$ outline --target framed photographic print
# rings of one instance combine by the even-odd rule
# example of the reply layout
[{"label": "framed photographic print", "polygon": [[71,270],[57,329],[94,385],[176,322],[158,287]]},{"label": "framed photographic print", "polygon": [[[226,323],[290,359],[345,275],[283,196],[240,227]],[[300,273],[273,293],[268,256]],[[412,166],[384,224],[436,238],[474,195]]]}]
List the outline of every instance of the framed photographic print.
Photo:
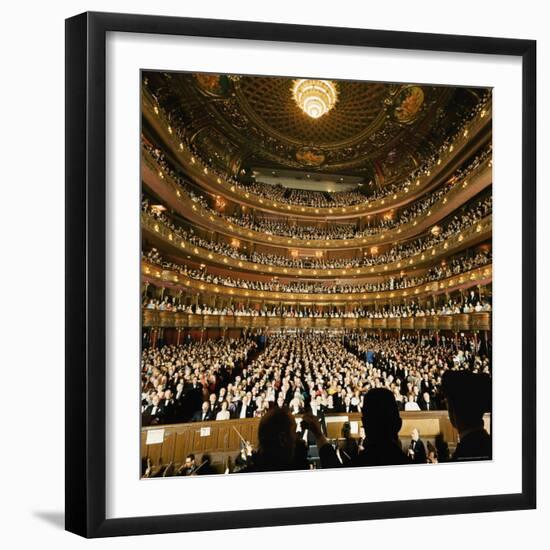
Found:
[{"label": "framed photographic print", "polygon": [[535,508],[535,224],[535,41],[86,12],[66,21],[66,322],[66,529],[87,537],[96,537]]}]

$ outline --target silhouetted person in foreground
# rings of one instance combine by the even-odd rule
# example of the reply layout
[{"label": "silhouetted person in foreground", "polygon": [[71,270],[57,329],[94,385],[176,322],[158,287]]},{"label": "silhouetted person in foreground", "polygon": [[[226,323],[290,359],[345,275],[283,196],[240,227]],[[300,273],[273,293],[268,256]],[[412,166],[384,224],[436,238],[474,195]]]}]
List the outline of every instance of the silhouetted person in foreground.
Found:
[{"label": "silhouetted person in foreground", "polygon": [[342,436],[344,441],[340,443],[337,449],[337,455],[341,463],[345,466],[350,465],[356,458],[359,452],[359,447],[357,441],[351,436],[351,426],[349,422],[345,422],[342,428]]},{"label": "silhouetted person in foreground", "polygon": [[304,469],[308,468],[305,445],[304,441],[297,438],[297,428],[295,420],[287,407],[276,407],[269,410],[261,419],[258,430],[259,447],[257,452],[250,457],[247,465],[239,471],[244,473],[253,472],[278,471]]},{"label": "silhouetted person in foreground", "polygon": [[444,438],[442,433],[439,433],[435,439],[435,447],[437,459],[438,462],[445,462],[449,461],[449,448],[447,443]]},{"label": "silhouetted person in foreground", "polygon": [[211,458],[209,454],[202,454],[201,464],[196,468],[196,475],[209,475],[216,474],[216,471],[211,464]]},{"label": "silhouetted person in foreground", "polygon": [[[385,388],[373,388],[365,396],[363,411],[363,425],[365,429],[366,439],[364,443],[364,449],[350,462],[350,466],[375,466],[409,464],[410,461],[402,450],[398,437],[402,422],[395,399],[391,391]],[[322,467],[325,468],[341,466],[335,451],[322,433],[316,419],[310,415],[305,415],[302,423],[306,422],[308,426],[316,435]]]},{"label": "silhouetted person in foreground", "polygon": [[484,428],[483,418],[484,412],[491,412],[491,380],[489,376],[484,374],[476,374],[465,371],[447,371],[442,378],[442,393],[446,399],[451,423],[459,433],[459,442],[451,460],[486,460],[492,458],[492,446],[491,437]]}]

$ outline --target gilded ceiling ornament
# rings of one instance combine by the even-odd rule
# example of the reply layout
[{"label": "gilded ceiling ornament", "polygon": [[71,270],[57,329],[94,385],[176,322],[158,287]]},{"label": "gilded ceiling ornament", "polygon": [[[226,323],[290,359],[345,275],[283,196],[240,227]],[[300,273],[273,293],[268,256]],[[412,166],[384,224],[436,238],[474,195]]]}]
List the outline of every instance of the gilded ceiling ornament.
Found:
[{"label": "gilded ceiling ornament", "polygon": [[313,119],[319,118],[323,116],[333,109],[338,99],[338,93],[337,84],[327,80],[299,79],[294,81],[291,89],[294,100],[303,112]]},{"label": "gilded ceiling ornament", "polygon": [[397,95],[396,102],[396,106],[393,113],[396,120],[401,123],[408,124],[414,122],[421,109],[424,102],[425,96],[424,92],[420,86],[407,86]]},{"label": "gilded ceiling ornament", "polygon": [[325,155],[322,151],[308,147],[304,147],[296,151],[296,160],[302,164],[309,166],[320,166],[325,160]]},{"label": "gilded ceiling ornament", "polygon": [[226,95],[229,89],[229,80],[227,75],[203,73],[196,73],[195,77],[199,87],[206,93],[217,96],[222,96]]}]

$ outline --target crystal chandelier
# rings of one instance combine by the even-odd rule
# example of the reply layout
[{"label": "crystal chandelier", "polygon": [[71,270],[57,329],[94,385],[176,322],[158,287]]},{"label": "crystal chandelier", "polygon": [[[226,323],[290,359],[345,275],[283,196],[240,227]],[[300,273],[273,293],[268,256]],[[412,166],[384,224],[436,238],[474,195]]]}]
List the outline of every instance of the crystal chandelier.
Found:
[{"label": "crystal chandelier", "polygon": [[338,92],[336,84],[330,81],[322,80],[299,79],[294,81],[293,86],[291,89],[294,100],[301,109],[310,117],[316,119],[328,113],[335,105],[338,99]]}]

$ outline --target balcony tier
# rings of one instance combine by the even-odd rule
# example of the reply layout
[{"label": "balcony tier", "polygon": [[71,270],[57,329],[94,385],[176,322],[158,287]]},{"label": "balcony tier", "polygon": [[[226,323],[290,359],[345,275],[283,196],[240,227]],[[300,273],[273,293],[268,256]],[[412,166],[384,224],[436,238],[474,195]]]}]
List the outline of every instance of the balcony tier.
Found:
[{"label": "balcony tier", "polygon": [[449,165],[457,162],[459,158],[469,147],[471,143],[481,138],[491,128],[492,110],[492,102],[488,103],[483,112],[470,121],[445,153],[440,156],[440,161],[427,173],[418,178],[407,193],[403,190],[380,199],[370,200],[358,205],[340,207],[322,208],[288,204],[274,201],[257,196],[214,174],[187,147],[185,143],[181,143],[156,103],[149,94],[143,94],[142,109],[143,115],[170,149],[172,156],[178,160],[185,173],[200,186],[216,194],[220,194],[228,199],[248,206],[253,209],[282,214],[290,214],[294,217],[304,217],[341,219],[355,215],[359,216],[384,212],[391,208],[404,206],[427,192],[448,170]]},{"label": "balcony tier", "polygon": [[212,295],[254,300],[262,302],[275,303],[333,304],[387,302],[409,297],[419,297],[468,288],[475,285],[486,285],[492,282],[492,264],[485,266],[451,277],[404,289],[375,292],[335,293],[308,293],[253,290],[204,282],[144,261],[142,265],[142,280],[150,284],[186,289],[196,294]]},{"label": "balcony tier", "polygon": [[378,277],[414,267],[427,267],[443,256],[447,256],[491,238],[492,232],[492,216],[488,216],[477,223],[450,237],[444,241],[417,254],[412,255],[399,261],[371,266],[340,268],[295,268],[264,264],[234,258],[214,252],[194,244],[182,238],[165,225],[148,214],[142,213],[141,220],[143,234],[149,238],[155,245],[167,245],[172,253],[182,253],[189,254],[198,262],[217,265],[221,267],[261,274],[285,277],[298,277],[319,278],[335,276],[358,277],[374,276]]},{"label": "balcony tier", "polygon": [[143,327],[176,328],[195,328],[284,329],[288,328],[309,329],[317,329],[408,330],[431,330],[472,331],[491,330],[491,312],[447,315],[436,315],[421,317],[395,318],[308,318],[286,317],[193,314],[142,309]]},{"label": "balcony tier", "polygon": [[333,240],[317,239],[308,240],[285,236],[273,235],[240,226],[212,213],[199,204],[191,200],[170,177],[158,171],[151,160],[145,160],[142,166],[142,182],[157,195],[169,207],[191,222],[205,228],[225,235],[231,238],[237,238],[277,247],[313,249],[327,249],[338,250],[391,243],[411,238],[428,229],[486,188],[492,184],[492,170],[489,160],[482,164],[463,181],[458,182],[426,212],[416,217],[409,222],[390,229],[380,231],[375,235]]}]

